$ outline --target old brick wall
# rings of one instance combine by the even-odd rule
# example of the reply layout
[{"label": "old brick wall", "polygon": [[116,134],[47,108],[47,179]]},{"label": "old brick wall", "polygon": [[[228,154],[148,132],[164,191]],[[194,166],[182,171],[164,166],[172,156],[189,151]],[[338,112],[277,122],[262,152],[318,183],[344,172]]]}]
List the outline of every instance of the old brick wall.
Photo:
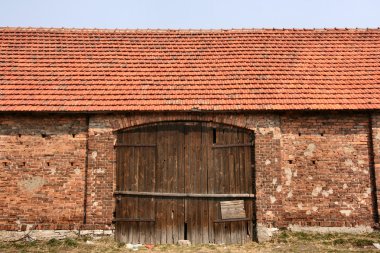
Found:
[{"label": "old brick wall", "polygon": [[373,225],[369,159],[368,138],[369,131],[368,124],[368,114],[362,113],[294,113],[282,115],[281,120],[282,137],[281,142],[282,155],[281,184],[277,183],[277,190],[283,194],[283,225],[336,227],[369,226]]},{"label": "old brick wall", "polygon": [[[125,128],[154,122],[183,120],[206,121],[233,125],[253,130],[256,132],[255,139],[256,146],[255,153],[256,164],[257,208],[261,211],[257,213],[258,222],[270,226],[277,223],[282,212],[280,194],[276,192],[276,188],[272,183],[273,178],[280,174],[280,140],[279,117],[274,114],[235,114],[231,113],[219,114],[185,113],[156,113],[152,114],[147,113],[143,114],[123,114],[97,115],[90,118],[89,131],[89,158],[88,181],[88,224],[111,224],[114,201],[112,193],[115,186],[115,153],[113,148],[116,138],[114,131]],[[271,196],[278,197],[277,201],[273,202]]]},{"label": "old brick wall", "polygon": [[375,196],[377,197],[378,211],[380,214],[380,113],[373,113],[372,116],[372,136],[373,148],[374,154],[373,152],[374,160],[374,173],[376,184],[376,192]]},{"label": "old brick wall", "polygon": [[[369,135],[367,114],[355,113],[290,113],[284,114],[264,113],[162,113],[100,114],[88,116],[88,126],[84,115],[3,115],[0,119],[0,229],[19,229],[22,224],[40,224],[38,228],[53,229],[57,228],[66,229],[76,227],[91,229],[111,228],[112,224],[114,205],[113,191],[115,186],[115,152],[113,146],[116,140],[115,131],[129,127],[163,121],[194,120],[228,124],[253,130],[255,134],[256,195],[257,217],[258,225],[266,227],[280,227],[289,225],[335,227],[340,226],[369,226],[373,225],[370,185],[368,141]],[[375,149],[375,160],[377,171],[379,170],[380,130],[380,114],[373,114],[373,141]],[[84,211],[86,211],[86,224],[83,226]],[[83,185],[87,180],[87,190]],[[87,195],[84,201],[85,190]]]},{"label": "old brick wall", "polygon": [[71,229],[77,227],[82,223],[83,213],[84,179],[86,141],[87,129],[85,117],[81,116],[33,115],[28,116],[23,115],[0,115],[0,229],[11,230],[18,230],[37,225],[37,229]]}]

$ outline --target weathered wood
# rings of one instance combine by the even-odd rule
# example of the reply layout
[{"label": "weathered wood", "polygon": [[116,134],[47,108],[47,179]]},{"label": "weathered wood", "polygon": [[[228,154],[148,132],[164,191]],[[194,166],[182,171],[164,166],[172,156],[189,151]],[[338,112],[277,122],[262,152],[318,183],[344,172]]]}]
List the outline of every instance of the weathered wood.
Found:
[{"label": "weathered wood", "polygon": [[[212,123],[190,122],[172,122],[155,124],[123,131],[118,133],[116,148],[116,190],[114,194],[116,198],[116,212],[115,223],[117,240],[123,242],[158,243],[175,243],[181,239],[185,239],[185,222],[187,225],[187,238],[195,244],[200,243],[242,243],[252,239],[253,223],[255,218],[254,211],[254,168],[252,163],[253,145],[250,140],[248,131],[242,129]],[[243,202],[244,218],[237,218],[236,213],[242,217],[242,212],[232,211],[222,212],[220,202],[231,201],[240,200],[240,210]],[[214,143],[214,127],[216,144]]]},{"label": "weathered wood", "polygon": [[[158,128],[160,129],[158,132],[159,137],[157,141],[158,159],[159,168],[160,174],[157,180],[157,185],[160,187],[156,190],[159,192],[166,192],[167,183],[166,172],[168,154],[167,153],[167,139],[166,134],[167,136],[166,130],[167,126],[164,125]],[[159,206],[156,220],[159,220],[159,223],[155,223],[158,229],[156,236],[161,239],[157,243],[166,244],[166,229],[167,223],[166,218],[167,210],[167,200],[161,198],[159,201]]]},{"label": "weathered wood", "polygon": [[127,191],[116,191],[115,190],[114,195],[122,195],[137,196],[168,197],[189,198],[255,198],[254,194],[244,193],[238,194],[240,193],[230,194],[216,194],[188,193],[182,193],[160,192],[149,192]]},{"label": "weathered wood", "polygon": [[[167,192],[177,192],[177,163],[176,165],[177,160],[177,156],[176,141],[178,137],[178,126],[174,125],[170,125],[167,129],[167,155],[168,153],[167,160]],[[177,212],[176,205],[176,199],[172,198],[168,202],[167,208],[170,209],[166,212],[167,218],[167,243],[173,244],[177,241],[176,236],[178,233],[177,229],[177,225],[175,221],[175,217]]]},{"label": "weathered wood", "polygon": [[[208,193],[208,160],[209,146],[212,142],[212,139],[210,139],[210,129],[206,123],[202,123],[201,128],[201,147],[200,151],[201,163],[201,167],[202,169],[200,174],[201,180],[201,185],[200,193]],[[209,226],[209,208],[208,199],[200,199],[201,205],[200,215],[202,232],[201,241],[203,244],[210,243],[209,234],[210,227]]]},{"label": "weathered wood", "polygon": [[[207,167],[207,193],[210,194],[214,193],[214,186],[215,182],[213,166],[214,151],[211,147],[213,143],[214,139],[214,132],[213,127],[210,123],[206,123],[206,129],[205,133],[207,133],[207,135],[205,139],[205,152]],[[213,202],[215,201],[209,200],[207,201],[208,215],[207,219],[208,225],[208,243],[215,243],[214,234],[214,223],[211,221],[214,219],[215,215],[213,211]],[[215,139],[216,137],[216,129],[215,131]]]},{"label": "weathered wood", "polygon": [[242,200],[236,200],[232,201],[222,201],[220,202],[221,208],[221,215],[223,220],[235,219],[246,218],[246,214],[244,206],[244,201]]},{"label": "weathered wood", "polygon": [[126,144],[120,143],[122,144],[118,144],[114,145],[114,148],[123,147],[149,147],[154,148],[158,145],[154,144]]},{"label": "weathered wood", "polygon": [[155,219],[143,218],[117,218],[113,219],[113,222],[123,221],[126,222],[130,221],[131,222],[155,222]]},{"label": "weathered wood", "polygon": [[[178,155],[177,169],[178,173],[177,184],[177,193],[184,193],[185,191],[185,135],[185,125],[179,125],[178,137],[176,141],[177,145]],[[178,230],[178,240],[184,239],[185,233],[185,199],[176,199],[177,209],[177,218],[176,223]]]},{"label": "weathered wood", "polygon": [[253,145],[250,143],[237,143],[235,144],[214,144],[213,143],[212,148],[224,148],[239,147],[249,147]]}]

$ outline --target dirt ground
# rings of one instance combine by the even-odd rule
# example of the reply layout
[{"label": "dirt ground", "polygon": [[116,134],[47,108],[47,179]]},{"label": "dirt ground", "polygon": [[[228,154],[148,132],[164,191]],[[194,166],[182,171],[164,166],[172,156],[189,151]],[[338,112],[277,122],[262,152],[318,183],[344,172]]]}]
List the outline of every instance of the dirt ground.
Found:
[{"label": "dirt ground", "polygon": [[[201,252],[205,253],[210,252],[306,252],[380,252],[372,243],[380,243],[380,232],[359,235],[345,234],[324,234],[283,231],[279,234],[270,242],[259,244],[254,242],[243,245],[199,245],[189,246],[167,245],[157,245],[150,249],[143,246],[136,252]],[[132,252],[126,245],[115,243],[112,237],[97,239],[86,237],[79,237],[77,238],[69,238],[62,240],[52,239],[48,241],[37,241],[27,242],[23,241],[13,242],[0,242],[0,252],[100,252],[111,252]]]}]

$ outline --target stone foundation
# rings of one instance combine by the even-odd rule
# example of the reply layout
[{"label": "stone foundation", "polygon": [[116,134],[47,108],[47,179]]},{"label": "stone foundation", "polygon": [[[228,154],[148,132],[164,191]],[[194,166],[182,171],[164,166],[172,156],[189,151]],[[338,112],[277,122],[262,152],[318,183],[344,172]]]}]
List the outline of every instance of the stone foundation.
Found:
[{"label": "stone foundation", "polygon": [[80,236],[89,236],[94,238],[108,236],[114,236],[114,230],[32,230],[26,231],[0,231],[0,241],[8,241],[31,240],[49,240],[54,238],[57,239],[72,238]]}]

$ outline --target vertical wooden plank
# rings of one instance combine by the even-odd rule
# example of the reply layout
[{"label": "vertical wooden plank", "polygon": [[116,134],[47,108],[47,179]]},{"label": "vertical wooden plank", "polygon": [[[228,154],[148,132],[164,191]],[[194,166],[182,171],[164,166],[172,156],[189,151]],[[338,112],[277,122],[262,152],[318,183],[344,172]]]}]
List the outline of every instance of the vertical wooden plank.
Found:
[{"label": "vertical wooden plank", "polygon": [[[151,152],[151,148],[147,147],[138,147],[136,149],[138,154],[138,158],[137,185],[137,191],[147,191],[146,187],[148,178],[147,175],[147,170],[149,165],[147,162],[150,158]],[[150,218],[148,210],[149,206],[149,201],[147,197],[138,197],[137,200],[138,207],[137,214],[137,218]],[[147,222],[138,222],[138,242],[145,243],[147,239],[146,237],[148,228]],[[149,144],[148,139],[149,131],[149,127],[141,127],[140,130],[140,135],[137,141],[136,140],[137,144]]]},{"label": "vertical wooden plank", "polygon": [[[237,151],[238,147],[232,147],[228,149],[229,155],[228,153],[229,161],[228,159],[229,175],[229,183],[228,183],[230,188],[228,193],[236,193],[237,187],[235,183],[236,182],[235,177],[236,176],[235,159],[236,149]],[[233,144],[237,142],[236,133],[236,128],[229,127],[228,130],[228,143]]]},{"label": "vertical wooden plank", "polygon": [[[214,152],[212,148],[213,142],[213,126],[211,123],[207,123],[207,133],[208,131],[207,138],[207,189],[207,193],[215,193],[215,175],[214,164],[215,156]],[[214,228],[215,213],[214,209],[215,209],[214,205],[215,201],[212,199],[210,199],[206,202],[208,202],[208,223],[209,243],[215,243]]]},{"label": "vertical wooden plank", "polygon": [[[218,149],[213,149],[214,157],[214,165],[215,193],[223,193],[224,189],[223,188],[223,176],[224,170],[223,165],[223,160],[222,158],[224,154],[222,149],[216,148]],[[222,223],[214,223],[214,229],[215,243],[219,244],[224,242],[223,236],[224,224]],[[214,215],[214,220],[217,220],[221,218],[220,207],[219,199],[215,199],[213,207]],[[216,140],[217,140],[216,144],[223,144],[223,130],[220,126],[216,126]]]},{"label": "vertical wooden plank", "polygon": [[[223,193],[229,193],[231,190],[231,183],[230,185],[231,174],[230,170],[231,170],[229,161],[231,148],[223,148],[224,153],[223,158],[223,163],[224,173],[221,177],[221,178],[223,182]],[[231,244],[231,223],[229,222],[224,222],[223,232],[222,237],[223,235],[223,242],[227,244]],[[223,126],[223,144],[231,144],[231,135],[230,130],[227,126]]]},{"label": "vertical wooden plank", "polygon": [[[123,172],[122,174],[123,178],[121,179],[122,183],[122,187],[121,185],[122,190],[126,190],[128,185],[127,178],[128,178],[129,168],[129,157],[131,156],[130,151],[130,149],[125,148],[121,148],[123,149],[122,156],[123,164],[122,168]],[[121,218],[127,217],[128,215],[129,210],[127,204],[127,200],[125,196],[122,196],[121,199],[120,204],[122,209],[121,212]],[[120,223],[122,227],[123,238],[124,238],[123,242],[127,243],[130,240],[129,235],[129,225],[125,222],[120,222]],[[123,133],[121,137],[122,139],[121,143],[126,143],[126,137],[127,133]]]},{"label": "vertical wooden plank", "polygon": [[[177,192],[182,193],[186,192],[185,191],[185,161],[184,157],[185,147],[185,128],[183,124],[178,125],[178,129],[177,148],[178,148],[177,165],[178,174],[177,181]],[[184,232],[185,226],[184,228],[185,218],[185,207],[184,202],[186,201],[182,198],[180,198],[176,200],[177,208],[177,218],[176,222],[178,229],[178,234],[177,239],[174,243],[178,243],[178,240],[182,240],[184,239]]]},{"label": "vertical wooden plank", "polygon": [[[175,123],[173,131],[173,137],[171,140],[171,145],[173,149],[173,163],[172,167],[173,175],[172,192],[183,192],[183,182],[184,178],[183,169],[183,139],[184,135],[183,130],[183,123]],[[183,235],[184,218],[183,217],[183,205],[180,203],[183,203],[183,199],[179,198],[172,198],[172,206],[174,211],[172,219],[173,229],[172,242],[177,243],[179,239],[182,239]]]},{"label": "vertical wooden plank", "polygon": [[[137,155],[138,159],[136,175],[136,191],[145,191],[145,181],[146,159],[149,151],[148,151],[147,147],[136,147]],[[137,228],[135,237],[135,241],[141,243],[145,243],[146,226],[146,222],[136,222]],[[136,218],[146,218],[146,213],[144,213],[146,198],[144,197],[137,197],[136,199],[137,205],[136,210],[137,208],[137,213]],[[138,138],[136,141],[137,144],[141,144],[146,143],[146,135],[147,127],[140,127],[139,132]]]},{"label": "vertical wooden plank", "polygon": [[[190,156],[189,157],[190,152],[190,145],[189,141],[190,139],[189,132],[189,128],[185,123],[184,128],[184,192],[187,192],[186,193],[190,192],[189,184],[190,180],[190,160],[189,162]],[[184,239],[189,239],[190,234],[189,233],[190,220],[189,213],[189,206],[188,199],[184,199],[184,214],[186,226],[183,228],[187,230],[185,231],[184,232]]]},{"label": "vertical wooden plank", "polygon": [[[186,148],[185,157],[185,192],[190,193],[199,193],[201,190],[200,181],[201,183],[200,175],[203,170],[201,162],[201,123],[193,123],[191,124],[186,124],[185,129],[185,144]],[[192,241],[192,243],[196,243],[200,241],[202,237],[201,234],[202,233],[201,226],[201,218],[202,214],[201,210],[201,201],[198,199],[185,199],[185,210],[186,220],[188,231],[188,239]]]},{"label": "vertical wooden plank", "polygon": [[[157,154],[156,157],[157,161],[156,166],[156,187],[155,192],[163,192],[163,168],[165,164],[164,162],[165,156],[163,148],[164,148],[164,134],[162,130],[162,126],[157,126],[156,130],[157,136],[157,145],[156,149]],[[163,226],[166,231],[163,222],[163,218],[165,207],[163,206],[163,202],[162,198],[155,198],[156,209],[155,218],[155,244],[166,243],[162,239],[162,234]],[[166,242],[166,235],[165,240]]]},{"label": "vertical wooden plank", "polygon": [[[121,190],[122,180],[123,177],[122,174],[123,159],[122,152],[120,148],[119,148],[117,149],[116,150],[116,169],[117,167],[116,176],[116,190]],[[122,233],[122,227],[120,222],[116,222],[115,227],[115,239],[120,242],[123,242]],[[121,210],[122,212],[121,206],[120,199],[119,201],[116,197],[115,204],[115,211],[116,217],[121,217]],[[118,133],[117,136],[117,142],[121,142],[122,138],[122,133]]]},{"label": "vertical wooden plank", "polygon": [[[175,155],[175,149],[174,142],[176,131],[176,125],[171,124],[167,125],[166,140],[167,140],[166,145],[167,145],[166,154],[167,158],[166,175],[167,188],[166,188],[165,192],[174,192],[175,190],[174,186],[176,175],[176,171],[174,159]],[[174,240],[174,226],[175,228],[174,219],[175,212],[174,203],[174,199],[166,199],[167,204],[166,219],[167,237],[166,241],[168,244],[172,244]]]},{"label": "vertical wooden plank", "polygon": [[[121,190],[125,190],[127,187],[127,181],[126,179],[128,175],[128,161],[129,153],[128,155],[129,150],[123,148],[122,151],[121,155],[122,165],[122,170],[121,177],[122,175],[121,182]],[[129,238],[129,234],[128,230],[129,228],[128,224],[124,222],[120,222],[122,237],[122,241],[124,242],[128,242]],[[120,202],[119,202],[121,210],[120,211],[120,216],[117,216],[122,218],[127,216],[128,212],[127,206],[126,203],[126,199],[125,197],[121,197]],[[124,142],[126,138],[125,135],[127,134],[123,133],[121,136],[121,142],[125,143]]]},{"label": "vertical wooden plank", "polygon": [[[237,193],[245,193],[244,177],[243,166],[242,167],[244,147],[238,147],[236,151],[236,166],[237,170],[236,183],[238,189]],[[239,226],[238,228],[239,230],[237,236],[238,243],[245,243],[247,227],[246,228],[247,221],[242,221],[244,222],[239,222]],[[242,129],[237,129],[237,143],[244,143],[244,130]]]},{"label": "vertical wooden plank", "polygon": [[[251,158],[251,147],[245,147],[245,168],[246,177],[247,191],[250,193],[252,193],[252,185],[253,187],[252,175]],[[248,143],[250,140],[248,133],[246,134],[245,135],[245,141]]]},{"label": "vertical wooden plank", "polygon": [[[235,184],[237,189],[236,193],[244,193],[244,185],[242,185],[243,179],[243,175],[240,173],[242,172],[241,167],[241,154],[244,150],[244,147],[238,147],[234,150],[236,150],[235,155],[235,165],[236,171],[235,180]],[[243,136],[242,135],[242,130],[238,129],[236,134],[237,136],[237,143],[242,143]]]},{"label": "vertical wooden plank", "polygon": [[[200,178],[201,186],[200,192],[207,194],[208,192],[208,161],[209,159],[208,154],[210,142],[209,133],[209,129],[206,123],[201,123],[201,141],[200,148],[201,165],[202,169],[200,174]],[[201,199],[201,214],[200,214],[202,234],[201,243],[209,243],[209,216],[208,199]]]},{"label": "vertical wooden plank", "polygon": [[[195,151],[196,161],[194,169],[195,171],[195,176],[194,180],[195,186],[195,193],[202,193],[202,185],[204,180],[203,173],[205,169],[202,162],[202,126],[201,122],[198,122],[195,127],[195,137],[196,135],[194,146],[195,144]],[[204,209],[203,208],[203,201],[201,198],[196,200],[196,220],[195,225],[196,223],[196,231],[195,231],[197,239],[196,238],[196,243],[199,244],[203,242],[202,239],[204,237],[203,233],[204,233],[202,225],[202,218]]]},{"label": "vertical wooden plank", "polygon": [[[155,148],[149,147],[139,147],[135,148],[140,152],[139,155],[140,156],[138,169],[138,191],[146,191],[153,192],[155,188],[154,186],[155,178],[155,160],[156,152]],[[138,197],[138,204],[139,208],[138,211],[138,218],[154,219],[155,212],[154,199],[147,197]],[[139,243],[152,243],[152,231],[154,228],[154,223],[150,222],[138,222],[139,234]],[[156,126],[149,126],[147,127],[142,127],[140,132],[140,136],[137,144],[156,144]]]},{"label": "vertical wooden plank", "polygon": [[[233,147],[231,148],[230,149],[230,156],[229,154],[230,159],[229,164],[230,170],[230,192],[228,193],[235,193],[239,192],[238,187],[239,187],[236,183],[237,170],[236,161],[236,157],[238,150],[242,147]],[[230,230],[231,238],[231,243],[239,243],[242,241],[238,239],[241,232],[240,222],[230,222],[230,226],[231,232]],[[229,135],[230,135],[229,139],[230,143],[238,143],[237,134],[237,128],[230,127],[229,130]]]},{"label": "vertical wooden plank", "polygon": [[[185,149],[186,147],[185,154],[185,192],[188,193],[192,191],[192,176],[191,163],[193,158],[192,155],[192,145],[191,147],[192,131],[191,127],[187,124],[185,124]],[[187,226],[187,232],[186,230],[187,238],[185,239],[192,240],[192,236],[191,231],[192,231],[191,226],[193,212],[192,211],[192,204],[190,200],[186,198],[185,199],[185,222]]]},{"label": "vertical wooden plank", "polygon": [[[134,157],[134,148],[130,148],[126,147],[125,158],[124,180],[125,186],[123,187],[127,190],[131,190],[131,177],[133,176],[134,164],[133,165]],[[123,217],[132,217],[133,212],[131,202],[129,197],[123,197],[124,205],[124,213]],[[131,243],[133,239],[132,236],[132,226],[130,222],[124,222],[125,226],[126,240],[127,243]],[[124,134],[124,143],[129,143],[129,144],[133,143],[134,132],[130,130],[130,132]]]},{"label": "vertical wooden plank", "polygon": [[[126,181],[126,186],[125,186],[127,190],[132,190],[132,187],[131,187],[133,179],[131,178],[134,176],[135,164],[135,152],[134,148],[127,148],[125,149],[129,151],[127,154],[128,155],[127,160],[127,171],[126,169],[127,174],[125,179]],[[125,197],[124,200],[125,200],[126,210],[126,216],[124,217],[129,217],[133,218],[134,216],[134,210],[133,201],[131,197]],[[133,243],[133,224],[130,223],[132,222],[125,222],[125,223],[127,227],[127,237],[128,243]],[[134,143],[134,138],[135,132],[133,131],[125,135],[125,141],[130,143]]]},{"label": "vertical wooden plank", "polygon": [[[228,151],[227,153],[228,148],[224,149],[223,147],[221,150],[221,168],[218,180],[222,181],[220,187],[219,191],[220,193],[224,193],[228,192],[229,188],[228,181],[229,183],[229,178],[227,157]],[[227,233],[227,224],[225,223],[220,223],[221,227],[221,243],[228,243],[230,236],[229,229],[228,232],[228,236]],[[226,144],[228,143],[227,138],[227,134],[226,130],[224,126],[220,126],[220,144]],[[220,201],[219,199],[218,214],[220,220],[221,218],[221,214]]]},{"label": "vertical wooden plank", "polygon": [[[194,193],[197,191],[196,186],[196,179],[197,181],[196,174],[197,170],[196,166],[197,162],[196,145],[197,140],[196,129],[192,124],[189,128],[189,138],[190,136],[189,145],[189,151],[190,149],[189,160],[190,180],[188,181],[189,187],[189,193]],[[195,244],[198,242],[197,219],[198,210],[197,204],[198,201],[194,199],[188,199],[188,205],[190,216],[190,221],[188,224],[189,233],[191,242]]]},{"label": "vertical wooden plank", "polygon": [[[245,163],[244,167],[246,176],[245,179],[246,191],[249,193],[255,193],[253,190],[253,183],[254,185],[253,176],[254,170],[252,162],[252,152],[254,148],[255,147],[245,147],[244,150],[245,157],[244,161]],[[247,217],[251,218],[252,220],[247,223],[247,228],[249,236],[248,240],[252,241],[253,237],[253,219],[255,219],[254,208],[254,204],[252,200],[247,200],[246,203]],[[248,143],[250,142],[250,138],[248,130],[244,135],[244,140],[247,144]]]},{"label": "vertical wooden plank", "polygon": [[[167,171],[168,161],[167,163],[168,155],[168,146],[167,125],[165,124],[160,126],[158,126],[162,129],[160,131],[162,134],[162,144],[161,142],[163,152],[162,157],[162,192],[166,192],[168,188]],[[167,244],[167,221],[168,203],[167,199],[163,198],[161,200],[162,204],[161,211],[161,220],[162,224],[161,231],[161,243],[163,244]]]},{"label": "vertical wooden plank", "polygon": [[[121,181],[120,170],[121,165],[120,158],[120,149],[116,149],[116,190],[120,190],[120,179]],[[120,223],[116,222],[115,225],[115,237],[116,241],[121,241],[121,234],[120,227]],[[117,198],[115,198],[115,214],[117,218],[120,213],[120,205],[118,202]],[[120,137],[120,133],[118,133],[117,136],[117,142],[119,141]]]},{"label": "vertical wooden plank", "polygon": [[[219,174],[217,178],[218,181],[220,182],[219,187],[219,193],[225,193],[227,189],[226,188],[226,182],[230,181],[229,180],[229,175],[228,170],[226,157],[227,153],[225,148],[220,148],[221,157],[220,158],[220,167]],[[220,133],[219,138],[220,144],[226,144],[224,137],[225,137],[225,129],[221,127],[220,129]]]},{"label": "vertical wooden plank", "polygon": [[154,243],[156,244],[160,244],[161,242],[161,228],[162,224],[161,219],[161,199],[159,198],[155,198],[155,211],[156,209],[155,216],[155,224],[154,239]]},{"label": "vertical wooden plank", "polygon": [[[140,148],[136,147],[134,147],[133,149],[132,147],[133,153],[132,161],[129,161],[134,165],[132,166],[131,167],[131,171],[129,179],[130,179],[130,184],[129,188],[133,191],[138,191],[138,175],[140,167],[141,158],[140,153]],[[139,198],[137,197],[132,197],[127,199],[129,199],[129,205],[131,212],[131,217],[134,218],[139,218],[138,215],[138,206]],[[138,243],[139,241],[139,226],[138,222],[130,222],[132,243]],[[139,142],[140,137],[141,129],[135,129],[133,137],[132,144],[138,144]]]},{"label": "vertical wooden plank", "polygon": [[[179,144],[182,134],[181,127],[182,123],[177,123],[176,122],[174,130],[173,128],[174,133],[171,144],[173,148],[174,152],[173,153],[173,174],[174,172],[172,190],[173,192],[177,192],[179,191],[178,186],[178,181],[181,168],[180,162],[179,159],[180,148],[178,144]],[[178,202],[182,200],[179,198],[173,198],[172,201],[172,206],[174,211],[172,219],[173,229],[172,240],[173,244],[178,242],[179,234],[179,227],[181,222],[178,221],[178,212],[179,214],[178,206]]]},{"label": "vertical wooden plank", "polygon": [[[152,160],[147,161],[151,164],[152,167],[148,174],[152,173],[151,174],[150,180],[148,186],[148,191],[150,191],[154,192],[156,188],[156,181],[157,183],[156,175],[158,158],[157,157],[157,145],[152,151]],[[156,242],[156,238],[155,229],[156,223],[151,221],[150,226],[150,243],[154,243]],[[156,199],[152,198],[151,197],[150,204],[151,202],[150,217],[151,217],[155,219],[156,211]],[[150,142],[157,144],[157,127],[156,125],[151,129]]]},{"label": "vertical wooden plank", "polygon": [[[252,241],[253,237],[253,221],[251,220],[246,223],[247,229],[245,233],[246,234],[246,238],[245,242]],[[252,218],[253,216],[253,202],[251,200],[247,200],[246,202],[245,200],[245,208],[247,213],[247,217]]]},{"label": "vertical wooden plank", "polygon": [[223,238],[223,223],[217,222],[219,223],[214,223],[214,225],[215,231],[214,229],[215,242],[216,244],[220,244],[224,243]]}]

